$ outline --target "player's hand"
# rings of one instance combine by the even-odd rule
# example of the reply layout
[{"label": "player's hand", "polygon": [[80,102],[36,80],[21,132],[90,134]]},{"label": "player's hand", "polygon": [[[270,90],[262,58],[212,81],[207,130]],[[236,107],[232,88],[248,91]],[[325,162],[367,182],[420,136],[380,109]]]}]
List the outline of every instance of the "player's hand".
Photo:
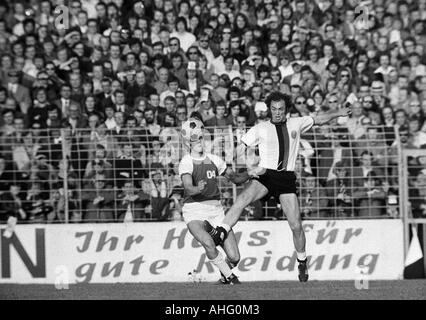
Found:
[{"label": "player's hand", "polygon": [[264,174],[266,172],[266,168],[261,167],[257,166],[257,167],[250,168],[248,169],[248,173],[250,177],[258,178],[259,176]]},{"label": "player's hand", "polygon": [[207,184],[208,183],[204,180],[203,180],[199,181],[199,182],[197,186],[200,192],[202,192],[205,188]]}]

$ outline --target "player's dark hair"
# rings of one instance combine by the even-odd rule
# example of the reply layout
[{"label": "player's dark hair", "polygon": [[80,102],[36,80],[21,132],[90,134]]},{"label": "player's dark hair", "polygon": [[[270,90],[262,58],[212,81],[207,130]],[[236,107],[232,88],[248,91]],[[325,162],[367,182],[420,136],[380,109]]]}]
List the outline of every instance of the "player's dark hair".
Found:
[{"label": "player's dark hair", "polygon": [[272,102],[284,101],[285,103],[286,109],[286,113],[288,113],[293,109],[293,105],[291,97],[289,95],[282,93],[278,91],[274,91],[268,95],[265,102],[269,110]]}]

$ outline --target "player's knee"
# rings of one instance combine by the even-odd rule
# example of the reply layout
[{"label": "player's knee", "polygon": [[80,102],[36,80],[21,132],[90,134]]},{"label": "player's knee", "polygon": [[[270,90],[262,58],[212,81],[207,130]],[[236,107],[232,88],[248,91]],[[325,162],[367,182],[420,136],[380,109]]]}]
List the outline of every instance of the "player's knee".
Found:
[{"label": "player's knee", "polygon": [[236,267],[238,264],[240,260],[240,256],[241,255],[237,254],[236,255],[229,257],[229,262],[231,269]]},{"label": "player's knee", "polygon": [[202,244],[204,248],[208,251],[214,251],[216,247],[214,242],[212,238],[210,237],[206,237],[206,238],[202,240]]},{"label": "player's knee", "polygon": [[299,233],[303,231],[303,229],[301,221],[294,221],[290,222],[289,220],[289,223],[290,227],[293,232]]}]

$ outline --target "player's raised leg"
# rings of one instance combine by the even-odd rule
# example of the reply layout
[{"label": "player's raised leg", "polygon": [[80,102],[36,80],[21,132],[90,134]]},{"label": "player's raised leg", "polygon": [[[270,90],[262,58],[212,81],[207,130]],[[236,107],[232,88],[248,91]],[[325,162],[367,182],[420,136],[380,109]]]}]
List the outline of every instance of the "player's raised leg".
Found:
[{"label": "player's raised leg", "polygon": [[306,241],[305,234],[303,229],[299,206],[298,200],[296,194],[292,193],[293,194],[284,194],[280,195],[280,201],[283,211],[287,218],[288,223],[293,234],[293,239],[294,245],[297,255],[297,259],[299,263],[299,280],[302,282],[306,282],[308,279],[307,263],[306,252]]},{"label": "player's raised leg", "polygon": [[213,240],[208,233],[204,230],[202,221],[194,220],[188,223],[187,225],[190,232],[194,237],[204,247],[207,256],[210,260],[219,270],[225,277],[227,281],[231,280],[235,277],[225,259],[224,255],[217,249],[215,244]]},{"label": "player's raised leg", "polygon": [[222,223],[218,225],[218,227],[214,228],[206,222],[205,226],[206,230],[212,237],[217,245],[222,244],[226,238],[228,233],[231,229],[238,221],[244,209],[251,203],[264,197],[268,194],[268,189],[256,180],[252,180],[246,188],[238,195],[236,200],[226,214],[225,218]]},{"label": "player's raised leg", "polygon": [[266,187],[256,180],[252,180],[249,184],[247,188],[242,191],[237,197],[235,202],[226,214],[223,224],[229,226],[228,231],[237,223],[244,209],[253,202],[263,198],[268,194],[268,190]]}]

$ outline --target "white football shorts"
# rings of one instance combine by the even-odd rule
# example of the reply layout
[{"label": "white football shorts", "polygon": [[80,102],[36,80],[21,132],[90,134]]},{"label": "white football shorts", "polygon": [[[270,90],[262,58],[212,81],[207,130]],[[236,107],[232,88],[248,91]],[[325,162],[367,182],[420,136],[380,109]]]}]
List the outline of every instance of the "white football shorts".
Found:
[{"label": "white football shorts", "polygon": [[209,200],[209,201],[189,203],[184,204],[182,211],[182,215],[186,224],[192,221],[197,220],[201,221],[208,220],[212,226],[215,227],[221,223],[222,223],[225,216],[225,213],[222,205],[219,200]]}]

